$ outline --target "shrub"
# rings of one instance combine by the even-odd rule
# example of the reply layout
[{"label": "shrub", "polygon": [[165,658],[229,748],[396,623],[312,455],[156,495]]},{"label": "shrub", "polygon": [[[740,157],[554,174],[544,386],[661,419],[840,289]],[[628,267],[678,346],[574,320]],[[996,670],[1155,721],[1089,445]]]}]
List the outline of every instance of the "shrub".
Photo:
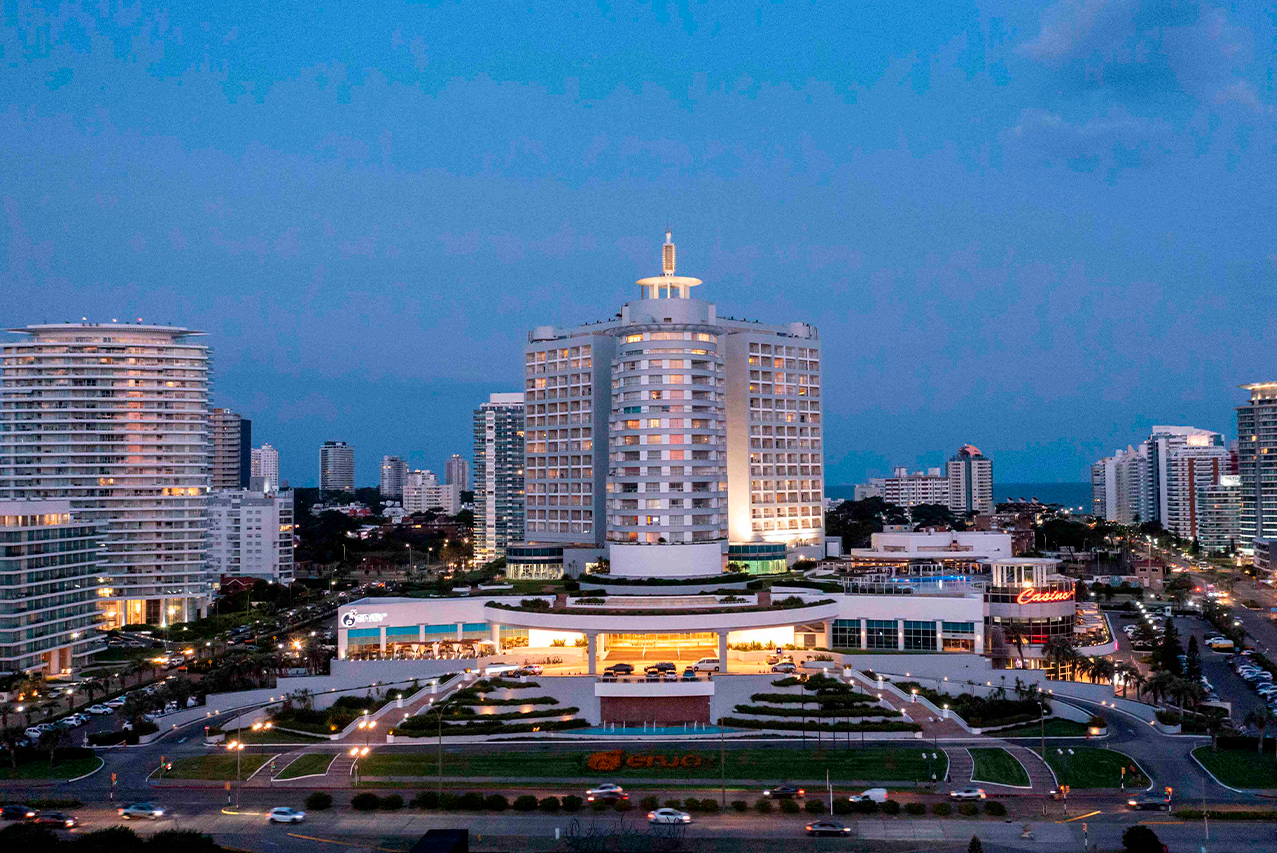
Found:
[{"label": "shrub", "polygon": [[959,814],[963,816],[976,816],[979,812],[978,806],[974,803],[967,802],[959,805],[958,808]]},{"label": "shrub", "polygon": [[379,803],[380,809],[388,811],[396,811],[402,809],[404,802],[403,797],[398,794],[391,794],[380,798]]},{"label": "shrub", "polygon": [[683,805],[681,801],[676,799],[672,799],[664,801],[664,806],[669,808],[678,810],[683,808]]},{"label": "shrub", "polygon": [[699,799],[691,797],[687,797],[683,802],[683,810],[693,814],[699,811],[701,804]]},{"label": "shrub", "polygon": [[509,804],[507,798],[503,795],[495,793],[486,796],[483,800],[483,808],[487,810],[499,812],[504,811],[508,808]]},{"label": "shrub", "polygon": [[933,815],[941,816],[948,816],[952,814],[952,808],[950,803],[936,803],[932,808]]},{"label": "shrub", "polygon": [[633,807],[632,803],[627,799],[623,799],[616,802],[615,809],[618,812],[629,812]]},{"label": "shrub", "polygon": [[316,791],[307,796],[304,802],[306,810],[311,811],[322,811],[331,808],[333,801],[331,794],[320,791]]},{"label": "shrub", "polygon": [[916,802],[910,802],[905,804],[904,805],[904,810],[907,814],[916,816],[925,814],[926,810],[925,804]]},{"label": "shrub", "polygon": [[1155,712],[1156,720],[1164,725],[1170,726],[1182,723],[1182,717],[1179,713],[1167,711],[1159,710]]},{"label": "shrub", "polygon": [[708,814],[713,814],[718,813],[720,806],[718,801],[712,798],[705,798],[701,800],[701,810]]},{"label": "shrub", "polygon": [[967,853],[983,853],[982,843],[978,837],[973,835],[969,843]]},{"label": "shrub", "polygon": [[747,801],[741,800],[735,800],[730,803],[733,810],[739,813],[743,813],[747,811],[748,807]]},{"label": "shrub", "polygon": [[566,812],[573,813],[579,810],[584,802],[582,798],[574,795],[567,795],[562,798],[561,803],[562,809]]},{"label": "shrub", "polygon": [[852,804],[855,812],[861,814],[873,814],[877,812],[879,808],[879,804],[872,800],[861,800]]},{"label": "shrub", "polygon": [[824,814],[826,810],[824,802],[819,799],[812,798],[805,801],[804,808],[808,814],[817,815]]},{"label": "shrub", "polygon": [[412,807],[423,809],[434,809],[439,807],[439,797],[436,791],[422,791],[417,794],[410,803]]},{"label": "shrub", "polygon": [[444,793],[439,798],[439,807],[446,811],[455,811],[461,808],[461,796],[454,793]]},{"label": "shrub", "polygon": [[536,797],[532,795],[525,794],[519,796],[514,800],[513,807],[516,811],[527,812],[535,810],[538,805],[538,801]]},{"label": "shrub", "polygon": [[539,800],[538,807],[541,811],[552,812],[558,812],[561,806],[561,802],[557,796],[548,796]]},{"label": "shrub", "polygon": [[1105,719],[1097,715],[1092,715],[1087,722],[1087,727],[1103,728],[1107,727],[1107,723]]},{"label": "shrub", "polygon": [[768,814],[772,812],[773,808],[771,801],[764,799],[760,799],[755,802],[754,807],[759,814]]},{"label": "shrub", "polygon": [[798,814],[801,810],[797,802],[792,799],[783,799],[779,801],[780,811],[785,814]]},{"label": "shrub", "polygon": [[[46,827],[23,823],[15,823],[5,827],[0,832],[0,843],[4,844],[7,849],[49,849],[58,845],[59,839],[52,829]],[[137,849],[141,848],[140,840],[137,845]]]},{"label": "shrub", "polygon": [[1122,842],[1125,849],[1129,853],[1160,853],[1162,845],[1155,832],[1146,826],[1134,825],[1125,830],[1122,836]]},{"label": "shrub", "polygon": [[898,815],[901,810],[901,804],[897,801],[889,799],[881,803],[881,810],[888,815]]},{"label": "shrub", "polygon": [[659,798],[653,795],[649,795],[642,798],[639,805],[645,810],[650,811],[659,807]]},{"label": "shrub", "polygon": [[372,811],[378,808],[380,799],[376,794],[368,793],[360,793],[351,798],[351,807],[360,811]]},{"label": "shrub", "polygon": [[484,797],[481,793],[473,792],[467,792],[460,796],[458,805],[461,810],[476,811],[484,809]]},{"label": "shrub", "polygon": [[989,801],[985,803],[985,814],[990,816],[999,817],[1005,816],[1007,813],[1006,806],[999,802]]},{"label": "shrub", "polygon": [[608,808],[608,803],[601,801],[594,801],[590,803],[591,811],[598,813],[602,812]]},{"label": "shrub", "polygon": [[852,813],[853,809],[850,801],[842,797],[838,797],[833,800],[832,805],[832,810],[835,815],[847,815]]}]

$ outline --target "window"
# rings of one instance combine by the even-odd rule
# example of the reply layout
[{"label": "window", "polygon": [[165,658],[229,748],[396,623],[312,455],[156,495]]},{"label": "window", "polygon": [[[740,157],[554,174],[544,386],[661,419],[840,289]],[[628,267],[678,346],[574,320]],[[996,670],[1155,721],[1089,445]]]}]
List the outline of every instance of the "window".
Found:
[{"label": "window", "polygon": [[936,630],[934,621],[917,621],[905,620],[904,629],[905,650],[920,651],[936,651]]},{"label": "window", "polygon": [[899,649],[897,630],[897,624],[895,620],[866,620],[866,649]]},{"label": "window", "polygon": [[834,648],[861,648],[860,627],[860,619],[849,620],[843,619],[834,620],[832,641]]}]

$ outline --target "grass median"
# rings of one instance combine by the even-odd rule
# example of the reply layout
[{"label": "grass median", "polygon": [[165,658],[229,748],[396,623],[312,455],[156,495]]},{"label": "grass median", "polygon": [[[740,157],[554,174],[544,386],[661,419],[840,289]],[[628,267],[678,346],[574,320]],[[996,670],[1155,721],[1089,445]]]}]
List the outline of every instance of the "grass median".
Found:
[{"label": "grass median", "polygon": [[1043,733],[1043,724],[1034,723],[988,732],[992,737],[1006,738],[1051,737],[1086,737],[1088,730],[1087,726],[1082,723],[1070,720],[1054,718],[1045,721]]},{"label": "grass median", "polygon": [[[1129,791],[1146,789],[1151,782],[1132,758],[1122,752],[1094,747],[1054,747],[1047,745],[1045,759],[1054,772],[1060,784],[1079,789],[1119,789],[1123,782],[1122,767],[1126,767],[1125,788]],[[1034,748],[1035,752],[1041,753],[1040,748]]]},{"label": "grass median", "polygon": [[1245,789],[1277,789],[1277,760],[1272,753],[1257,755],[1254,749],[1213,751],[1208,744],[1193,750],[1192,755],[1223,784],[1231,787]]},{"label": "grass median", "polygon": [[0,766],[0,780],[67,780],[83,776],[96,770],[103,763],[100,758],[90,756],[58,762],[52,765],[46,760],[39,760],[20,764],[15,768],[6,763]]},{"label": "grass median", "polygon": [[277,778],[284,779],[290,779],[305,776],[326,774],[329,766],[336,757],[336,753],[309,753],[301,755],[282,770]]},{"label": "grass median", "polygon": [[242,728],[224,732],[227,741],[237,740],[249,744],[315,744],[327,742],[328,738],[320,736],[310,736],[283,731],[275,728],[254,730],[250,728]]},{"label": "grass median", "polygon": [[237,777],[237,757],[239,761],[239,779],[246,779],[270,760],[271,755],[260,753],[246,753],[238,756],[229,754],[216,754],[182,759],[172,762],[172,768],[162,774],[159,778],[188,780],[234,781]]},{"label": "grass median", "polygon": [[[910,783],[944,777],[949,761],[943,750],[925,750],[912,744],[908,747],[879,747],[832,750],[736,749],[725,752],[726,768],[720,768],[718,750],[692,750],[673,747],[577,751],[530,750],[481,753],[444,754],[443,775],[451,777],[521,779],[586,778],[639,778],[678,781],[717,780],[724,776],[730,781],[775,782],[786,780],[823,781],[828,770],[831,781]],[[434,751],[416,753],[382,752],[360,760],[361,776],[432,777],[438,772]]]},{"label": "grass median", "polygon": [[1028,788],[1031,784],[1027,771],[1017,759],[1004,749],[1000,748],[969,748],[974,764],[972,781],[990,783]]}]

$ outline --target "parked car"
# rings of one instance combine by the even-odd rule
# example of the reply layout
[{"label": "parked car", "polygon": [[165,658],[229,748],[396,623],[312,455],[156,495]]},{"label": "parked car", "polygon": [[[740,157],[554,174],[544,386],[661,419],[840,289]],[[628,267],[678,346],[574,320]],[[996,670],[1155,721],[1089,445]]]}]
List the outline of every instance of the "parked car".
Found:
[{"label": "parked car", "polygon": [[706,657],[699,660],[693,665],[693,669],[698,672],[704,671],[719,672],[721,668],[720,660],[716,657]]},{"label": "parked car", "polygon": [[794,673],[797,669],[795,664],[792,662],[782,662],[772,666],[770,670],[774,673]]},{"label": "parked car", "polygon": [[35,824],[44,825],[70,829],[77,825],[77,820],[71,815],[61,812],[40,812],[32,819]]},{"label": "parked car", "polygon": [[692,819],[690,814],[670,808],[660,808],[648,813],[647,818],[650,824],[685,824],[690,823]]},{"label": "parked car", "polygon": [[644,670],[646,674],[654,674],[652,673],[662,674],[668,672],[677,672],[677,666],[672,662],[658,662],[648,666]]},{"label": "parked car", "polygon": [[104,704],[108,707],[113,709],[117,709],[124,706],[127,703],[123,697],[116,697],[105,702]]},{"label": "parked car", "polygon": [[628,675],[633,673],[635,668],[631,663],[619,662],[606,667],[604,671],[619,675]]},{"label": "parked car", "polygon": [[120,816],[126,820],[133,818],[147,818],[153,820],[160,818],[164,815],[164,810],[159,806],[149,802],[141,802],[120,807],[117,811]]},{"label": "parked car", "polygon": [[0,807],[0,819],[8,821],[28,820],[34,818],[37,813],[34,809],[24,805],[12,804]]},{"label": "parked car", "polygon": [[1127,804],[1130,809],[1137,810],[1169,810],[1170,806],[1170,797],[1163,794],[1141,794],[1132,796],[1127,800]]},{"label": "parked car", "polygon": [[696,671],[691,667],[687,667],[682,674],[682,680],[688,681],[693,680],[697,680],[698,677]]},{"label": "parked car", "polygon": [[86,709],[89,714],[94,715],[110,715],[114,713],[114,708],[104,704],[95,704]]},{"label": "parked car", "polygon": [[529,675],[541,675],[543,672],[543,666],[536,664],[528,664],[523,667],[523,670]]},{"label": "parked car", "polygon": [[789,798],[796,798],[805,796],[805,790],[791,783],[783,783],[763,791],[763,796],[774,799]]},{"label": "parked car", "polygon": [[949,795],[951,800],[982,800],[986,799],[986,793],[983,788],[971,787],[967,787],[951,791]]},{"label": "parked car", "polygon": [[866,790],[859,794],[849,797],[850,803],[872,801],[880,804],[884,802],[888,799],[888,791],[884,788],[872,788]]},{"label": "parked car", "polygon": [[275,823],[284,823],[293,824],[302,822],[305,818],[305,812],[286,807],[278,807],[273,809],[267,814],[268,822]]},{"label": "parked car", "polygon": [[806,825],[806,834],[810,836],[842,836],[850,834],[851,828],[841,823],[831,820],[818,820]]}]

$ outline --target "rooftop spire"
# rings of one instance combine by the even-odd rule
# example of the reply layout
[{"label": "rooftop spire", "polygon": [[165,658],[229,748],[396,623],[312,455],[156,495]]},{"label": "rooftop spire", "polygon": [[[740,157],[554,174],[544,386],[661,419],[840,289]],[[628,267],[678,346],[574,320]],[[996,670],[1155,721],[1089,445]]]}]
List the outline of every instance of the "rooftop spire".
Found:
[{"label": "rooftop spire", "polygon": [[672,230],[667,227],[665,243],[663,247],[663,274],[666,276],[673,276],[675,272],[675,246],[672,241]]}]

